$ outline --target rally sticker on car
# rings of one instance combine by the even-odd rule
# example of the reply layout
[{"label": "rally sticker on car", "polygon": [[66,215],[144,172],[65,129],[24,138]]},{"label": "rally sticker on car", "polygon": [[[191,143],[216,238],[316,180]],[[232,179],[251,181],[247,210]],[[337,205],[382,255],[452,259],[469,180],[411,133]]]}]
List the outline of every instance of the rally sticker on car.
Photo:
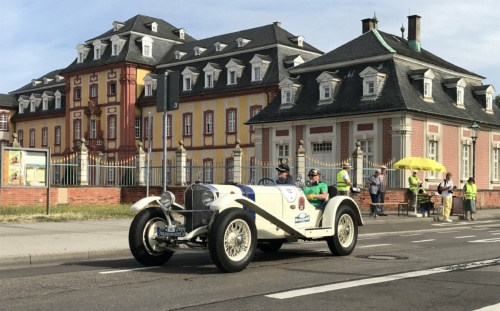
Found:
[{"label": "rally sticker on car", "polygon": [[282,186],[278,187],[281,191],[283,195],[288,202],[292,203],[296,200],[297,196],[297,187],[293,186]]},{"label": "rally sticker on car", "polygon": [[304,213],[300,213],[296,218],[295,216],[295,224],[306,223],[310,221],[310,216],[308,214]]}]

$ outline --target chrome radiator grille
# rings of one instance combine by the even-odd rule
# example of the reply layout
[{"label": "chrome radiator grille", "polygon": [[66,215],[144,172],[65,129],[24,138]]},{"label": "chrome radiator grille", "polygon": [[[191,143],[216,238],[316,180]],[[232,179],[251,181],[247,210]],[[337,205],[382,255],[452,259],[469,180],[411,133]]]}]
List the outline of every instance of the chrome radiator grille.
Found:
[{"label": "chrome radiator grille", "polygon": [[202,202],[202,194],[208,189],[204,186],[199,184],[193,184],[188,187],[185,192],[184,197],[185,207],[187,211],[193,211],[184,213],[185,218],[186,222],[186,231],[189,232],[204,225],[203,221],[205,220],[207,224],[210,219],[211,213],[208,206],[204,206]]}]

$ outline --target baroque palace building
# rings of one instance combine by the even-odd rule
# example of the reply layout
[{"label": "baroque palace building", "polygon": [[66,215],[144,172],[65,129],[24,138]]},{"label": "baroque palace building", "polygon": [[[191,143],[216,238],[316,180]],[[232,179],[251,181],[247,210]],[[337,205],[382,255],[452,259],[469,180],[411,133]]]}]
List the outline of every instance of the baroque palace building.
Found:
[{"label": "baroque palace building", "polygon": [[[443,163],[454,175],[455,184],[460,185],[472,174],[472,141],[469,127],[475,120],[481,127],[476,146],[476,176],[478,187],[484,189],[500,189],[500,110],[493,102],[494,86],[482,84],[484,77],[448,62],[421,47],[420,16],[408,16],[408,34],[393,35],[379,30],[376,18],[364,19],[360,36],[325,54],[307,43],[302,36],[289,33],[278,23],[197,40],[161,19],[138,15],[124,22],[114,22],[109,30],[76,46],[76,59],[66,68],[53,71],[8,94],[0,94],[0,144],[12,143],[12,133],[16,133],[23,147],[48,147],[55,158],[75,152],[81,138],[85,138],[90,154],[102,153],[107,161],[131,158],[140,142],[144,148],[152,147],[152,165],[162,164],[163,114],[156,112],[156,96],[157,76],[167,70],[179,72],[180,97],[179,110],[168,111],[166,128],[168,153],[166,158],[171,164],[181,140],[186,151],[189,166],[209,167],[221,164],[230,166],[231,153],[238,141],[247,162],[276,163],[278,159],[292,159],[302,140],[309,156],[326,163],[348,160],[358,141],[367,160],[377,163],[386,163],[409,156],[428,157]],[[435,185],[444,176],[430,172],[419,172],[425,187]],[[401,186],[406,183],[407,171],[398,175]],[[210,182],[212,177],[204,172],[203,181]],[[149,125],[153,129],[151,138],[146,135]]]}]

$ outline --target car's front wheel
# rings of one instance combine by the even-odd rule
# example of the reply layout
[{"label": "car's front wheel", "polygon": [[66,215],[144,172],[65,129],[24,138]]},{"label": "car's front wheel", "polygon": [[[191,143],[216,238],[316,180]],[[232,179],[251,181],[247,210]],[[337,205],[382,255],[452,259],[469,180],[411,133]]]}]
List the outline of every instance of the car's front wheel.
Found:
[{"label": "car's front wheel", "polygon": [[353,251],[357,242],[358,232],[358,228],[354,212],[350,207],[346,205],[341,205],[337,211],[335,225],[335,234],[331,237],[326,238],[327,243],[330,250],[334,255],[341,256],[345,256],[351,254]]},{"label": "car's front wheel", "polygon": [[129,245],[131,252],[136,260],[142,264],[148,266],[157,266],[162,265],[168,261],[172,256],[174,252],[166,250],[165,248],[158,244],[154,237],[157,232],[158,228],[164,229],[167,225],[165,215],[160,208],[151,207],[153,208],[147,208],[139,212],[132,221],[129,232]]},{"label": "car's front wheel", "polygon": [[208,247],[212,260],[219,269],[225,272],[237,272],[246,268],[253,258],[256,246],[257,239],[255,222],[248,212],[238,208],[232,208],[223,211],[216,217],[211,227],[208,239]]}]

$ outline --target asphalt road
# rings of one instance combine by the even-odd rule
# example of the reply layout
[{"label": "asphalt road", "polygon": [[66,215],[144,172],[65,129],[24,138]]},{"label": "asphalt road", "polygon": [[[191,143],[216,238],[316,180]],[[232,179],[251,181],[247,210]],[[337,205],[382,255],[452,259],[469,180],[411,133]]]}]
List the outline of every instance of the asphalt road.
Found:
[{"label": "asphalt road", "polygon": [[263,254],[258,251],[251,265],[241,273],[222,274],[211,262],[208,254],[176,254],[166,266],[149,268],[141,266],[131,258],[52,265],[2,268],[0,272],[0,310],[255,310],[464,310],[478,310],[487,311],[500,310],[500,220],[490,220],[477,222],[390,224],[372,225],[360,228],[359,242],[352,256],[335,257],[330,254],[325,242],[302,242],[285,245],[277,254]]}]

